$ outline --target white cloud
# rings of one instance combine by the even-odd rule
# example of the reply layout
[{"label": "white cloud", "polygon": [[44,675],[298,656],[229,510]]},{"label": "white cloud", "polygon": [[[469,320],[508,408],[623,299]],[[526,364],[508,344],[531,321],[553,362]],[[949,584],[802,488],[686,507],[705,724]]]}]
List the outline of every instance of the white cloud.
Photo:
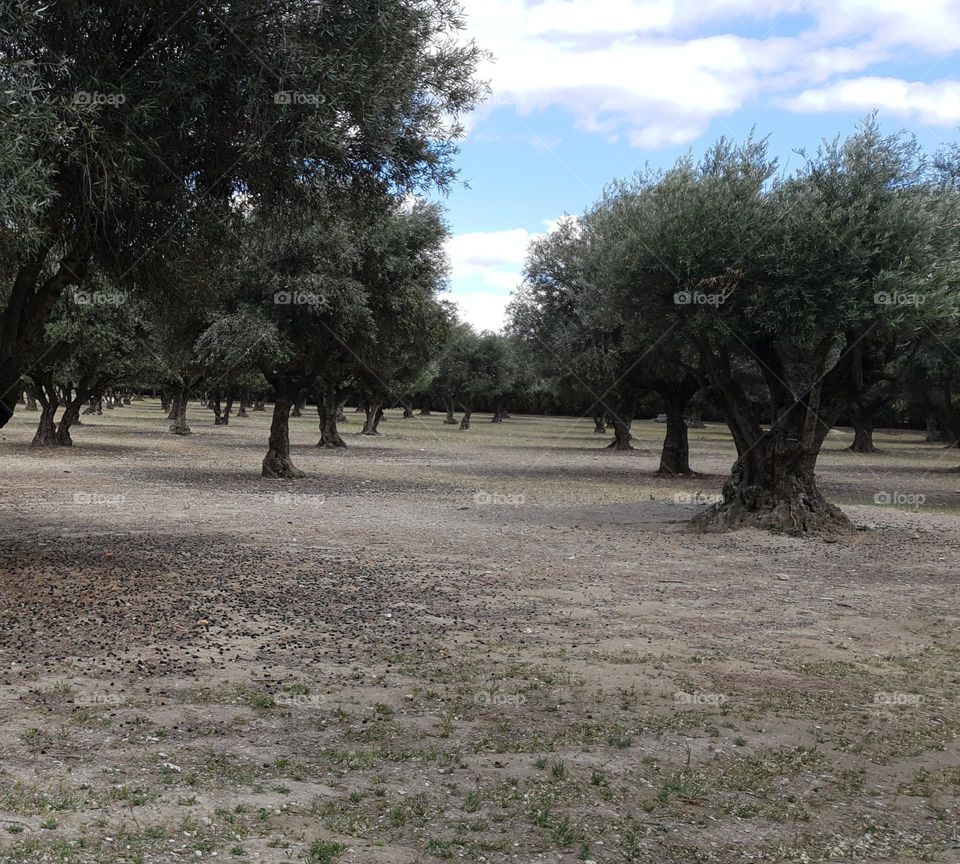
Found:
[{"label": "white cloud", "polygon": [[[522,228],[501,231],[462,233],[447,240],[446,250],[451,264],[451,298],[459,307],[463,318],[479,330],[488,329],[499,330],[504,324],[504,311],[512,293],[521,282],[523,265],[530,242],[544,235]],[[544,220],[545,233],[556,226],[560,220]]]},{"label": "white cloud", "polygon": [[954,0],[842,0],[813,0],[805,3],[818,18],[821,36],[828,39],[845,39],[863,37],[872,42],[888,46],[907,46],[935,53],[947,53],[960,49],[960,5]]},{"label": "white cloud", "polygon": [[508,290],[515,286],[530,241],[535,235],[522,228],[502,231],[466,233],[454,236],[447,243],[446,249],[450,260],[453,279],[478,279],[486,286]]},{"label": "white cloud", "polygon": [[836,82],[823,88],[806,90],[787,102],[787,107],[797,112],[868,111],[877,108],[903,117],[914,118],[925,124],[949,127],[960,123],[960,81],[945,81],[934,83],[910,82],[895,78],[861,77]]},{"label": "white cloud", "polygon": [[506,322],[506,307],[510,299],[510,295],[490,292],[478,292],[462,293],[455,290],[452,297],[458,308],[461,318],[472,325],[479,332],[488,330],[496,332],[502,330]]},{"label": "white cloud", "polygon": [[[471,120],[473,126],[499,106],[512,105],[522,115],[557,106],[573,115],[577,127],[611,139],[625,135],[634,145],[651,148],[687,144],[703,133],[713,120],[734,113],[752,101],[763,100],[789,104],[799,91],[812,89],[838,75],[858,75],[876,63],[901,58],[905,50],[941,54],[960,50],[960,2],[956,0],[758,0],[544,0],[467,0],[468,29],[495,58],[482,72],[492,83],[493,97]],[[737,20],[771,21],[784,14],[805,15],[796,20],[806,28],[792,36],[743,37],[732,31]],[[946,110],[931,107],[933,117]]]}]

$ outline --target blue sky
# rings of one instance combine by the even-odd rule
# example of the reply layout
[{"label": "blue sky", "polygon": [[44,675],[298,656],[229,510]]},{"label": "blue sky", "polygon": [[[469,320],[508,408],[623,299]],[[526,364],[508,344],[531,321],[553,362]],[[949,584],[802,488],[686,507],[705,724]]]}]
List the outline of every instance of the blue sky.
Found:
[{"label": "blue sky", "polygon": [[453,236],[448,248],[452,266],[451,296],[464,318],[480,328],[499,329],[504,309],[518,280],[527,243],[565,213],[578,214],[598,196],[606,182],[644,167],[668,165],[689,149],[698,154],[720,135],[742,138],[753,128],[770,138],[772,150],[786,165],[795,159],[793,149],[815,148],[821,139],[852,130],[858,120],[875,108],[887,129],[909,128],[931,149],[960,136],[960,0],[590,0],[465,0],[468,34],[493,55],[480,72],[492,84],[491,98],[471,117],[458,161],[465,187],[456,187],[445,201]]}]

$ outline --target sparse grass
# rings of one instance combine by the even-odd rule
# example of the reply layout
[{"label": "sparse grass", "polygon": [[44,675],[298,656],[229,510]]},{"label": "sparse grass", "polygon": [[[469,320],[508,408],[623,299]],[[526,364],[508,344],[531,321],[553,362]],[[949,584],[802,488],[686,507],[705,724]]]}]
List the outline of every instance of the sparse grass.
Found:
[{"label": "sparse grass", "polygon": [[338,859],[346,847],[342,844],[335,842],[318,840],[313,842],[310,846],[307,856],[307,860],[308,864],[334,864]]}]

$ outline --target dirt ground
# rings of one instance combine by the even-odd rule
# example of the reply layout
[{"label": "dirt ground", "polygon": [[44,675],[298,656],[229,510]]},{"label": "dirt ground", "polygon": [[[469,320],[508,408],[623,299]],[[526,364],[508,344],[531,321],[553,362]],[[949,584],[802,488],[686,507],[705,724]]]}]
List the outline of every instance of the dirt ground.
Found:
[{"label": "dirt ground", "polygon": [[190,404],[191,437],[170,436],[158,402],[148,401],[85,419],[72,449],[30,450],[37,414],[17,413],[0,451],[0,862],[178,862],[202,860],[360,864],[435,862],[869,862],[960,861],[960,634],[957,597],[960,528],[960,453],[926,443],[914,432],[879,432],[880,454],[844,453],[852,435],[834,431],[820,463],[821,484],[862,530],[830,542],[746,531],[720,536],[694,534],[686,522],[720,487],[734,455],[721,425],[691,433],[695,478],[674,482],[654,477],[662,425],[638,421],[635,453],[607,453],[590,420],[515,417],[498,426],[477,415],[469,432],[443,425],[441,415],[406,419],[390,411],[378,439],[360,438],[358,414],[342,428],[349,451],[319,451],[315,415],[293,420],[294,461],[308,479],[283,483],[259,478],[269,420],[263,412],[214,428],[210,412]]}]

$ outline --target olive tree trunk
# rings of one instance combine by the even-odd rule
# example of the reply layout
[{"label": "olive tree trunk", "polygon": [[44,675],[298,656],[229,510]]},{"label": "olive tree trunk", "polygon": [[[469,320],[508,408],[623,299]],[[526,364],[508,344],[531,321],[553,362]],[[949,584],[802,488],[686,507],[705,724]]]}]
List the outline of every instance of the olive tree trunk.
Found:
[{"label": "olive tree trunk", "polygon": [[723,500],[695,518],[694,523],[708,532],[753,527],[797,533],[844,530],[851,528],[849,521],[840,509],[827,501],[816,483],[815,467],[822,444],[838,412],[826,419],[817,415],[818,402],[814,399],[807,403],[798,402],[786,409],[769,429],[763,430],[751,421],[744,405],[726,404],[727,418],[737,447],[738,457],[723,488]]},{"label": "olive tree trunk", "polygon": [[41,403],[40,417],[37,430],[31,443],[32,446],[44,446],[49,447],[56,446],[57,442],[56,438],[55,415],[59,405],[56,400],[49,401],[45,399]]},{"label": "olive tree trunk", "polygon": [[294,479],[304,477],[304,473],[296,468],[292,463],[290,455],[289,426],[289,419],[293,401],[288,390],[282,387],[276,387],[276,396],[272,418],[268,448],[262,464],[262,476],[267,478],[286,479]]},{"label": "olive tree trunk", "polygon": [[72,446],[73,442],[70,431],[73,425],[80,425],[80,415],[82,406],[89,396],[90,388],[88,384],[81,383],[77,388],[76,393],[67,403],[63,414],[56,430],[56,443],[60,446]]},{"label": "olive tree trunk", "polygon": [[625,420],[615,416],[611,420],[614,432],[614,439],[607,445],[607,449],[624,451],[633,449],[631,442],[632,438],[631,431],[632,419]]},{"label": "olive tree trunk", "polygon": [[446,416],[444,422],[447,425],[456,425],[457,423],[454,414],[454,402],[451,396],[446,399]]},{"label": "olive tree trunk", "polygon": [[223,425],[221,398],[220,390],[217,390],[209,402],[209,407],[214,411],[214,425],[217,426]]},{"label": "olive tree trunk", "polygon": [[337,425],[338,417],[342,410],[342,405],[337,401],[335,388],[328,386],[325,387],[317,400],[317,408],[319,420],[320,436],[317,446],[330,449],[348,446],[339,434]]},{"label": "olive tree trunk", "polygon": [[35,245],[22,261],[13,264],[14,277],[10,282],[4,301],[0,305],[0,429],[13,417],[16,400],[22,386],[21,381],[37,348],[43,340],[47,321],[57,301],[68,287],[80,284],[85,277],[93,251],[87,239],[79,239],[65,247],[66,251],[54,257],[54,245],[52,241],[44,241]]},{"label": "olive tree trunk", "polygon": [[862,453],[871,453],[878,452],[878,448],[873,443],[874,426],[868,421],[863,421],[854,423],[854,440],[848,449],[853,452]]},{"label": "olive tree trunk", "polygon": [[872,453],[877,451],[873,441],[874,428],[872,415],[858,406],[853,406],[850,411],[854,429],[854,441],[848,449],[853,452],[862,453]]},{"label": "olive tree trunk", "polygon": [[663,475],[688,475],[693,473],[689,463],[689,450],[688,429],[685,412],[691,396],[682,390],[661,392],[665,405],[666,421],[666,431],[661,453],[660,465],[657,473]]},{"label": "olive tree trunk", "polygon": [[371,399],[364,403],[365,421],[360,434],[367,435],[379,435],[378,426],[383,414],[382,405],[380,401]]},{"label": "olive tree trunk", "polygon": [[186,418],[189,395],[186,387],[178,387],[174,391],[171,403],[170,418],[172,421],[168,430],[173,434],[184,436],[192,433]]},{"label": "olive tree trunk", "polygon": [[79,422],[80,410],[80,402],[73,401],[67,405],[56,431],[56,443],[60,446],[73,446],[73,441],[70,432],[71,427],[75,424]]}]

